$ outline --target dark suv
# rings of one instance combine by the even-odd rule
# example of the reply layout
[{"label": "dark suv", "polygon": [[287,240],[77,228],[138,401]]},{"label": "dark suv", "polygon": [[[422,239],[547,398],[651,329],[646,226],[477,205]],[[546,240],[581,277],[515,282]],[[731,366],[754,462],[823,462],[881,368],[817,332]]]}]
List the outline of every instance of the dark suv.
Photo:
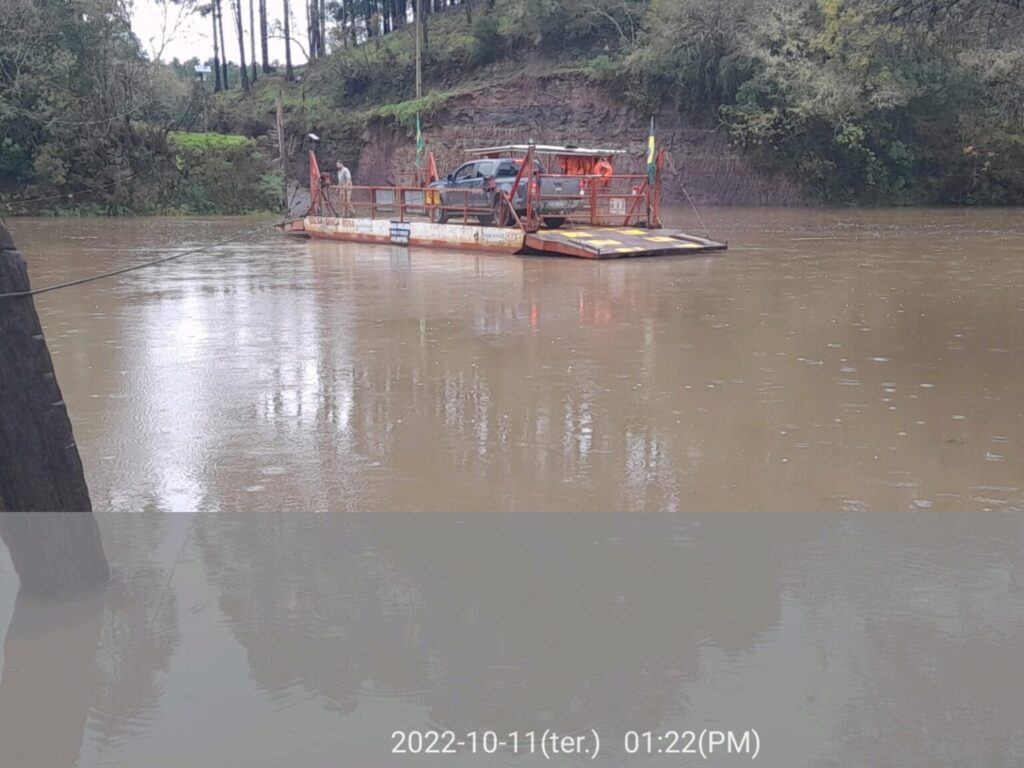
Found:
[{"label": "dark suv", "polygon": [[[511,158],[490,158],[467,162],[445,178],[429,185],[440,190],[440,204],[432,210],[432,220],[436,223],[446,223],[450,215],[455,216],[463,206],[477,209],[488,208],[492,213],[474,213],[482,224],[493,224],[497,215],[498,223],[508,223],[497,190],[510,193],[523,160]],[[565,223],[565,217],[580,208],[583,188],[581,179],[569,176],[540,178],[540,194],[551,199],[534,199],[534,211],[543,218],[545,226],[555,229]],[[528,178],[523,176],[512,202],[517,214],[525,216]],[[537,172],[543,174],[545,169],[538,161],[534,161]]]}]

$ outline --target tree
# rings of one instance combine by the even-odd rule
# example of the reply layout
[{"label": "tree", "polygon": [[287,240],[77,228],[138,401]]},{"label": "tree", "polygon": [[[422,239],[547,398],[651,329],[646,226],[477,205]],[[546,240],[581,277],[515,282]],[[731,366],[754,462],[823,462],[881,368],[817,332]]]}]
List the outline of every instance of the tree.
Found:
[{"label": "tree", "polygon": [[319,5],[318,16],[320,25],[319,34],[321,49],[321,56],[326,55],[327,49],[327,37],[326,20],[327,16],[326,11],[326,4],[325,0],[319,0]]},{"label": "tree", "polygon": [[268,41],[268,28],[266,0],[259,0],[259,20],[260,32],[262,69],[264,73],[268,73],[272,70],[269,62]]},{"label": "tree", "polygon": [[222,84],[224,91],[230,88],[228,76],[228,71],[227,50],[225,42],[223,24],[223,9],[222,4],[223,0],[214,0],[220,43],[220,48],[222,55]]},{"label": "tree", "polygon": [[294,72],[292,63],[291,48],[290,23],[290,11],[289,0],[283,0],[283,28],[285,47],[286,69],[286,80],[290,81],[294,81]]},{"label": "tree", "polygon": [[374,37],[379,33],[377,21],[379,17],[372,3],[367,0],[364,5],[364,26],[366,31],[367,39]]},{"label": "tree", "polygon": [[251,80],[253,84],[257,81],[257,76],[256,47],[255,38],[256,30],[254,12],[254,0],[249,0],[249,17],[250,39],[250,50],[252,62]]},{"label": "tree", "polygon": [[415,0],[415,17],[414,21],[419,28],[423,54],[426,54],[428,50],[428,34],[427,17],[430,11],[431,0]]},{"label": "tree", "polygon": [[232,0],[240,57],[240,69],[242,89],[247,93],[250,89],[250,81],[246,64],[244,40],[244,30],[242,16],[242,0]]},{"label": "tree", "polygon": [[321,23],[320,25],[319,12],[320,7],[318,0],[308,0],[307,7],[307,35],[309,50],[309,56],[311,60],[322,57]]},{"label": "tree", "polygon": [[213,2],[203,8],[200,12],[203,16],[209,15],[212,22],[212,35],[214,51],[213,64],[213,68],[215,75],[215,92],[220,92],[223,88],[218,37],[218,32],[216,8],[216,3]]},{"label": "tree", "polygon": [[154,61],[162,59],[167,46],[178,36],[187,23],[190,16],[194,13],[201,10],[198,6],[197,0],[154,0],[160,12],[159,27],[159,37],[153,37],[148,40],[151,56]]},{"label": "tree", "polygon": [[[90,186],[116,181],[116,177],[133,154],[134,142],[118,148],[115,141],[131,124],[158,100],[152,88],[158,66],[147,61],[131,28],[125,7],[114,0],[82,0],[72,7],[58,0],[4,0],[0,17],[0,185],[17,184],[21,197],[28,191],[46,195],[67,185]],[[40,183],[47,191],[25,188]]]},{"label": "tree", "polygon": [[891,21],[914,19],[933,21],[952,14],[959,14],[966,16],[982,13],[987,14],[998,13],[1000,7],[1020,10],[1024,5],[1024,0],[886,0],[881,5],[880,11]]}]

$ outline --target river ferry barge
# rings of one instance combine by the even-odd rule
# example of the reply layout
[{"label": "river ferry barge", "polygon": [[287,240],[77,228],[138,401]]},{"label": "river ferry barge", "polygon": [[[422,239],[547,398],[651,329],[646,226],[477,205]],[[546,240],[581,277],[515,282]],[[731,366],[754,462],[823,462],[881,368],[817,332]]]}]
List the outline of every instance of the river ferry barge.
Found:
[{"label": "river ferry barge", "polygon": [[[610,163],[622,151],[528,144],[471,149],[468,154],[479,159],[459,167],[464,179],[454,174],[438,181],[432,154],[427,156],[432,184],[417,186],[337,186],[331,173],[321,172],[314,149],[309,152],[310,206],[302,217],[277,226],[286,234],[341,241],[468,250],[514,254],[554,255],[595,259],[652,256],[725,250],[726,244],[663,227],[659,215],[664,150],[658,151],[652,174],[615,174]],[[563,173],[549,173],[556,165]],[[541,165],[540,156],[551,164]]]}]

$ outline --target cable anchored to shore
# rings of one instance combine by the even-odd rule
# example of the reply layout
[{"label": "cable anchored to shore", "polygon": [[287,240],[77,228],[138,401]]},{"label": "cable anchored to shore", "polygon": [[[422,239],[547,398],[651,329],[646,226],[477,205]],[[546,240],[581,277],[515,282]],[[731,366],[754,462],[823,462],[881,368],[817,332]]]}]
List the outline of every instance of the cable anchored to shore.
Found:
[{"label": "cable anchored to shore", "polygon": [[[709,229],[703,219],[694,201],[684,183],[680,180],[680,185],[684,194],[692,209],[699,223],[703,229],[706,237],[710,238],[711,234]],[[666,153],[666,158],[674,174],[678,173],[677,167],[672,156]]]},{"label": "cable anchored to shore", "polygon": [[154,260],[76,280],[21,292],[4,293],[0,294],[0,299],[6,299],[25,298],[44,293],[71,287],[107,278],[158,265],[187,256],[207,251],[213,248],[243,240],[258,232],[263,231],[264,227],[260,226],[231,237],[193,249],[174,254]]}]

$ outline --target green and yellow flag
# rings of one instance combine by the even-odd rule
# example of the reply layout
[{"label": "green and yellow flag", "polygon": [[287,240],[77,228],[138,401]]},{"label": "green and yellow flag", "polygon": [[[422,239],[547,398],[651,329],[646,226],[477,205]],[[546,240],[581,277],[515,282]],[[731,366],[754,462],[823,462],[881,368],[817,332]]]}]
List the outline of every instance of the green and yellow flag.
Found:
[{"label": "green and yellow flag", "polygon": [[421,167],[422,154],[425,148],[425,144],[421,130],[420,118],[418,114],[416,116],[416,166]]},{"label": "green and yellow flag", "polygon": [[656,180],[656,153],[655,130],[655,119],[653,115],[651,119],[648,143],[647,168],[647,173],[649,184],[653,187]]}]

